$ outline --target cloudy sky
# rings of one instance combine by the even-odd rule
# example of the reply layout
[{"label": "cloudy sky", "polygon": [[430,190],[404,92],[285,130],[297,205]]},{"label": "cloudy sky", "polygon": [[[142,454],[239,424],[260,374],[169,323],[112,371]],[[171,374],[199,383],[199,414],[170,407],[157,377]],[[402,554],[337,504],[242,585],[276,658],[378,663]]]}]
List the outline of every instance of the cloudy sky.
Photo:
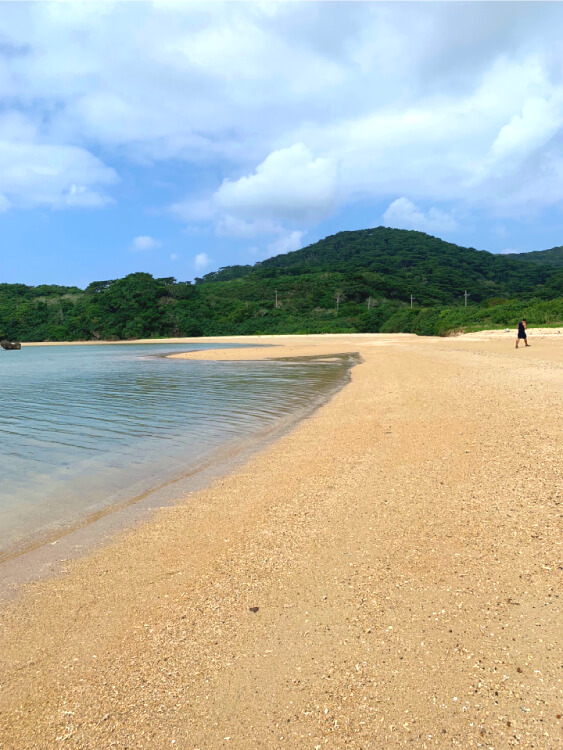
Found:
[{"label": "cloudy sky", "polygon": [[563,244],[563,49],[560,43],[563,9],[561,3],[198,2],[38,3],[2,2],[0,8],[0,282],[86,284],[140,270],[184,280],[232,263],[249,263],[301,247],[336,231],[382,225],[421,230],[464,245],[497,252],[536,250]]}]

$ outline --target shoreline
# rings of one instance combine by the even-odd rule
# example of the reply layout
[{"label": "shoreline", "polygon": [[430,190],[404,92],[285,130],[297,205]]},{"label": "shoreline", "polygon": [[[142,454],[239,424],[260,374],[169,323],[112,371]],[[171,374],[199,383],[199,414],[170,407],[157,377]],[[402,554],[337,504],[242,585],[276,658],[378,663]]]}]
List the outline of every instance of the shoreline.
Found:
[{"label": "shoreline", "polygon": [[[556,747],[560,737],[561,608],[557,593],[562,461],[561,445],[563,340],[530,334],[532,349],[515,351],[507,340],[421,339],[407,334],[286,337],[277,355],[307,356],[357,350],[364,361],[351,371],[351,380],[330,401],[236,469],[190,497],[190,502],[165,508],[84,559],[73,561],[63,575],[34,583],[0,611],[3,637],[1,684],[10,686],[0,705],[0,727],[6,749],[48,748],[59,742],[71,748],[129,747],[240,748],[386,747]],[[259,358],[257,349],[197,352],[198,357]]]},{"label": "shoreline", "polygon": [[[276,422],[248,435],[230,440],[225,444],[211,450],[203,457],[186,466],[182,474],[168,478],[162,483],[147,489],[127,500],[103,507],[51,532],[44,531],[22,544],[18,543],[0,552],[0,607],[4,601],[18,597],[21,586],[42,579],[57,576],[69,561],[86,556],[102,546],[111,542],[115,536],[128,531],[150,519],[155,509],[174,505],[187,501],[189,496],[230,473],[256,453],[270,445],[324,405],[349,382],[351,369],[355,366],[354,353],[349,352],[347,377],[337,381],[326,393],[319,394],[306,406],[289,415],[278,417]],[[182,353],[153,355],[168,358],[189,358],[190,352]],[[214,353],[213,348],[198,351]],[[257,357],[276,361],[276,357]],[[300,358],[287,357],[290,363]]]},{"label": "shoreline", "polygon": [[[35,346],[85,346],[108,345],[171,344],[190,343],[188,344],[226,342],[235,343],[254,342],[261,343],[268,339],[279,341],[298,339],[307,339],[326,340],[353,337],[361,340],[376,336],[398,336],[415,336],[415,334],[390,333],[386,334],[364,333],[327,333],[323,334],[270,334],[238,336],[185,337],[150,339],[137,339],[113,341],[109,340],[97,340],[49,342],[22,342],[22,347]],[[441,337],[419,337],[423,338],[443,340],[456,339],[468,339],[475,340],[479,337],[484,337],[488,340],[492,338],[506,338],[511,336],[516,339],[516,329],[502,329],[484,329],[480,331],[457,334]],[[563,335],[563,325],[528,328],[528,335],[539,337],[555,335]]]}]

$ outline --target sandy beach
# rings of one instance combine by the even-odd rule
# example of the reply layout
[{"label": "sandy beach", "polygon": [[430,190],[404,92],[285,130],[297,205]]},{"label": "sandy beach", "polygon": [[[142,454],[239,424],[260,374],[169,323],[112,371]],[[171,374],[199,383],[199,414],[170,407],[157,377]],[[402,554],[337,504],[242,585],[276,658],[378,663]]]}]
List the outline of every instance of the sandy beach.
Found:
[{"label": "sandy beach", "polygon": [[60,748],[233,749],[411,748],[561,748],[563,741],[563,652],[561,603],[563,490],[563,331],[529,331],[531,348],[514,350],[515,332],[482,333],[443,339],[398,335],[262,336],[220,341],[272,344],[276,349],[209,350],[180,355],[187,358],[242,359],[360,354],[349,384],[286,435],[251,457],[243,466],[173,506],[166,507],[83,558],[63,563],[63,573],[28,584],[0,607],[0,749],[9,750]]}]

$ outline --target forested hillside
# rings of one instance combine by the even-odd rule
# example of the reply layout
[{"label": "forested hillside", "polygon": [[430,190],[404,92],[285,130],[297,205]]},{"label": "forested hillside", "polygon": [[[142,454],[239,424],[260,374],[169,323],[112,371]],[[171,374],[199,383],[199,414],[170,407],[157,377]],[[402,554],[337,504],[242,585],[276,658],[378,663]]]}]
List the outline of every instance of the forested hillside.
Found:
[{"label": "forested hillside", "polygon": [[[30,287],[20,284],[0,284],[0,337],[24,341],[109,339],[113,340],[146,337],[359,331],[411,331],[422,334],[443,334],[465,328],[514,325],[524,313],[530,325],[563,323],[563,268],[460,247],[422,233],[383,228],[339,233],[296,252],[271,258],[254,266],[231,266],[206,275],[193,284],[169,278],[155,279],[147,273],[133,273],[122,279],[94,282],[83,291],[73,287],[46,286]],[[469,296],[465,307],[465,290]]]},{"label": "forested hillside", "polygon": [[534,251],[525,253],[513,254],[506,254],[505,257],[509,259],[529,263],[533,263],[537,265],[545,265],[555,267],[563,268],[563,246],[559,246],[543,251]]},{"label": "forested hillside", "polygon": [[420,304],[457,304],[466,289],[471,292],[473,303],[498,296],[528,295],[538,293],[542,296],[553,296],[563,294],[562,277],[554,278],[553,268],[528,267],[510,257],[458,246],[420,232],[379,227],[375,229],[344,232],[331,236],[300,250],[268,259],[256,266],[238,266],[230,267],[205,275],[201,281],[224,281],[241,278],[265,281],[285,276],[291,277],[315,274],[345,274],[348,287],[344,294],[356,296],[373,294],[391,298],[408,299],[412,293]]}]

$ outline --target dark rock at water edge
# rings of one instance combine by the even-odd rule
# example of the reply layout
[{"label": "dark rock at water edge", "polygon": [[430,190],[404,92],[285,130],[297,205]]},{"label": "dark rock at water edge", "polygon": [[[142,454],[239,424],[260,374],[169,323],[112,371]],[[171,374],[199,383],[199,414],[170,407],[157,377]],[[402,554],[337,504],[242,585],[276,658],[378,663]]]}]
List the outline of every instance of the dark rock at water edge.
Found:
[{"label": "dark rock at water edge", "polygon": [[0,345],[3,349],[8,350],[20,350],[21,348],[21,343],[19,342],[13,342],[6,340],[1,340]]}]

